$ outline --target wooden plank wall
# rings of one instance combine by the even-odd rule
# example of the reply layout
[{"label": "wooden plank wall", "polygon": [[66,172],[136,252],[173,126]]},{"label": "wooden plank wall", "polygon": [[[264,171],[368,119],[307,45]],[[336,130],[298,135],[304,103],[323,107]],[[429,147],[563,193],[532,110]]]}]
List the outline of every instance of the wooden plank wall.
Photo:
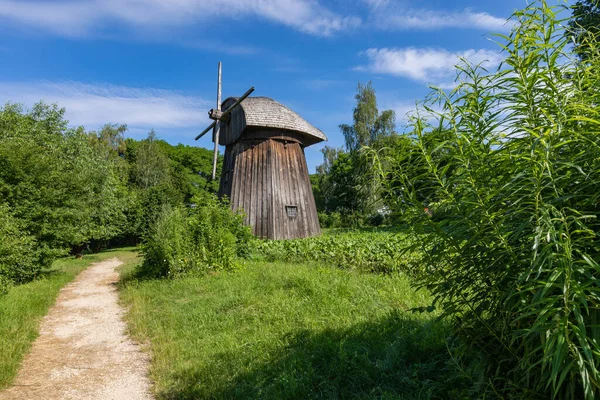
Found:
[{"label": "wooden plank wall", "polygon": [[[240,140],[228,146],[227,145],[221,179],[220,194],[229,197],[233,209],[243,209],[246,214],[246,223],[252,226],[254,235],[262,238],[277,239],[291,239],[319,235],[320,228],[303,148],[300,143],[271,138],[260,139]],[[289,217],[285,206],[297,206],[297,213],[295,217]]]},{"label": "wooden plank wall", "polygon": [[[221,123],[220,129],[219,144],[222,145],[228,145],[233,143],[239,138],[241,134],[246,128],[246,117],[242,106],[237,106],[231,113],[229,122],[225,123]],[[237,100],[234,98],[229,98],[222,105],[223,110],[225,110],[231,106]]]}]

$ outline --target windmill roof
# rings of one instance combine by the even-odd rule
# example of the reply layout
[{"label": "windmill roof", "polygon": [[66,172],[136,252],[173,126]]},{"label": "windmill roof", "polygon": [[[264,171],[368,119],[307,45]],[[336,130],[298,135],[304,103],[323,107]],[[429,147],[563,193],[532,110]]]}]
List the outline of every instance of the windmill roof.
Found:
[{"label": "windmill roof", "polygon": [[[298,132],[306,135],[311,136],[319,141],[327,140],[326,135],[320,130],[309,123],[292,110],[280,103],[270,98],[264,97],[247,97],[240,105],[245,113],[246,127],[263,127],[284,129]],[[222,103],[224,104],[231,100],[235,101],[238,98],[228,98]]]}]

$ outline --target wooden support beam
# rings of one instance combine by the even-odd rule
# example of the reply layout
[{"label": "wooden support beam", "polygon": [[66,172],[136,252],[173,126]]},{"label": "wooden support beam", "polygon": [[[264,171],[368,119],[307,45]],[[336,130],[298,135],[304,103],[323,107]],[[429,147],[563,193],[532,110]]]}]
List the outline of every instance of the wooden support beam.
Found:
[{"label": "wooden support beam", "polygon": [[[216,171],[218,155],[219,138],[220,128],[220,121],[216,121],[214,132],[214,152],[213,161],[212,180],[215,180],[216,176]],[[222,91],[221,87],[222,83],[222,64],[220,61],[218,64],[218,74],[217,97],[217,106],[216,113],[221,115],[221,97]]]}]

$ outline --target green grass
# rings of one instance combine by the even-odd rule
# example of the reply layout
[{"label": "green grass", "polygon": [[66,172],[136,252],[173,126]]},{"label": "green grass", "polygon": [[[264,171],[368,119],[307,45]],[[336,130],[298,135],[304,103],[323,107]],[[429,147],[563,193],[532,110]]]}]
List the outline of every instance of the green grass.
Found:
[{"label": "green grass", "polygon": [[120,249],[86,256],[82,259],[66,258],[58,260],[53,264],[52,269],[46,272],[41,278],[29,283],[12,288],[6,296],[0,296],[0,389],[8,386],[13,380],[24,356],[29,350],[32,343],[38,336],[40,321],[54,302],[60,289],[69,282],[81,271],[94,262],[100,261],[108,258],[117,257],[124,261],[130,260],[138,254],[126,249]]},{"label": "green grass", "polygon": [[451,369],[445,339],[449,333],[448,327],[430,314],[412,313],[411,308],[429,305],[429,296],[423,292],[415,292],[407,276],[362,274],[319,265],[249,262],[244,270],[171,280],[137,281],[127,272],[123,278],[121,300],[129,309],[127,319],[131,334],[149,347],[152,355],[151,376],[158,399],[220,398],[224,399],[385,398],[458,398],[462,382],[451,381],[456,374]]}]

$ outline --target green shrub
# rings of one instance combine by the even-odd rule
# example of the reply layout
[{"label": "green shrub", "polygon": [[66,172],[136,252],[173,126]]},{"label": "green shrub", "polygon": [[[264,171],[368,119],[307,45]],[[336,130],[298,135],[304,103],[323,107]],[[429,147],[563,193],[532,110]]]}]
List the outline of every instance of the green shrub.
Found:
[{"label": "green shrub", "polygon": [[171,206],[165,205],[159,213],[143,246],[144,256],[144,261],[140,268],[140,274],[146,277],[172,277],[188,271],[194,267],[195,255],[191,238],[191,233],[188,224],[186,211],[180,208],[172,208]]},{"label": "green shrub", "polygon": [[318,217],[319,223],[321,228],[331,228],[331,222],[329,216],[330,215],[325,212],[318,212]]},{"label": "green shrub", "polygon": [[163,277],[174,277],[188,273],[203,273],[213,270],[233,269],[239,266],[239,259],[246,256],[249,251],[249,243],[251,236],[250,229],[243,225],[243,216],[230,210],[227,204],[220,202],[213,196],[207,196],[201,199],[195,199],[196,207],[187,209],[180,207],[163,206],[152,227],[143,247],[145,258],[138,271],[141,276],[154,278]]},{"label": "green shrub", "polygon": [[[426,261],[420,279],[435,297],[435,303],[453,323],[456,334],[464,345],[464,360],[481,359],[485,368],[480,384],[489,392],[507,398],[600,399],[600,222],[600,56],[596,42],[590,42],[594,51],[586,61],[579,63],[569,51],[569,39],[555,9],[540,1],[515,14],[516,25],[509,36],[503,37],[506,60],[497,72],[489,73],[479,66],[460,65],[456,90],[449,93],[440,90],[412,121],[417,153],[395,160],[394,177],[405,205],[410,205],[411,225],[420,240]],[[430,204],[423,202],[419,190],[425,190],[435,203],[432,218],[422,210]]]},{"label": "green shrub", "polygon": [[333,228],[341,228],[343,224],[342,223],[342,218],[340,213],[338,212],[332,212],[329,214],[330,222],[330,227]]},{"label": "green shrub", "polygon": [[22,227],[22,223],[11,215],[7,205],[0,205],[0,294],[5,293],[11,285],[24,283],[33,280],[40,272],[42,268],[39,258],[39,253],[36,249],[36,243],[33,237],[23,232]]},{"label": "green shrub", "polygon": [[338,228],[342,227],[342,220],[341,216],[339,212],[333,212],[329,213],[325,212],[319,212],[318,215],[319,221],[321,228]]}]

